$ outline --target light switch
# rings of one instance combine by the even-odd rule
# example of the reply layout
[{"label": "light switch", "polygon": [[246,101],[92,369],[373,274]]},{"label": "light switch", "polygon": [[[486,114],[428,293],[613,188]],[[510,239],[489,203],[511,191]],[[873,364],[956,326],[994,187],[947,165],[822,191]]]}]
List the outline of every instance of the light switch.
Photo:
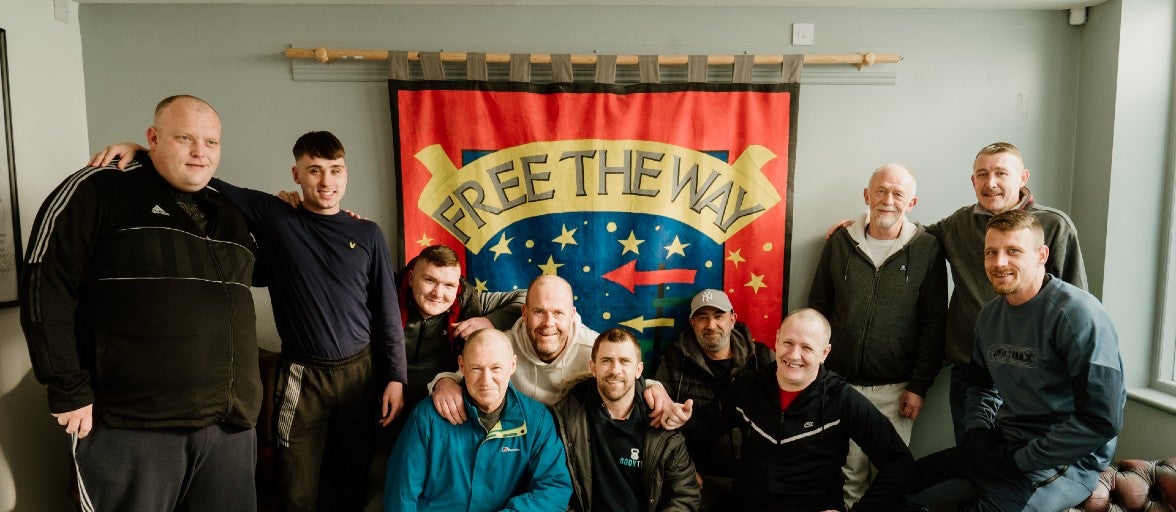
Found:
[{"label": "light switch", "polygon": [[809,46],[814,44],[814,39],[815,25],[811,23],[792,23],[792,44],[795,46]]}]

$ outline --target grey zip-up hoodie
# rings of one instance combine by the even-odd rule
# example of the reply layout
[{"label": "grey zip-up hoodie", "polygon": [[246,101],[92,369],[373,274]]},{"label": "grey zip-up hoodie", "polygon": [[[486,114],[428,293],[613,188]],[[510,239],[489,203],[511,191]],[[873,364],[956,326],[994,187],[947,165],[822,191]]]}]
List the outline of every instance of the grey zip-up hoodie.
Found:
[{"label": "grey zip-up hoodie", "polygon": [[867,224],[864,220],[837,231],[826,241],[809,294],[809,305],[826,316],[832,325],[831,351],[825,364],[855,385],[875,385],[908,382],[907,390],[924,397],[943,364],[945,323],[947,304],[947,277],[946,264],[939,242],[922,226],[905,219],[900,235],[880,266],[876,266],[868,253],[865,231]]}]

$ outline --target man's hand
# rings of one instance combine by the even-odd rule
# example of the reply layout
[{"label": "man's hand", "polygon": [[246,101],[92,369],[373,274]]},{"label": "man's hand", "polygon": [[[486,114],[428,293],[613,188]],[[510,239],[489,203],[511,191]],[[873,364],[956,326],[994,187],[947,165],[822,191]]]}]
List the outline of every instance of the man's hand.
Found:
[{"label": "man's hand", "polygon": [[917,419],[924,405],[924,398],[910,391],[904,390],[901,395],[899,401],[899,412],[904,417],[913,420]]},{"label": "man's hand", "polygon": [[119,160],[116,167],[120,170],[124,170],[126,166],[132,159],[136,151],[142,150],[146,149],[136,143],[128,141],[123,143],[108,146],[92,156],[87,165],[94,167],[103,167],[109,165],[112,160],[117,157]]},{"label": "man's hand", "polygon": [[463,321],[452,324],[451,325],[455,337],[464,339],[478,330],[489,328],[494,328],[493,324],[485,317],[474,317]]},{"label": "man's hand", "polygon": [[60,425],[64,426],[67,434],[77,434],[79,439],[86,437],[92,429],[93,423],[93,403],[78,409],[68,412],[52,414]]},{"label": "man's hand", "polygon": [[464,423],[467,419],[464,407],[464,401],[460,385],[452,378],[446,377],[438,380],[433,389],[432,399],[436,410],[442,417],[454,425]]},{"label": "man's hand", "polygon": [[296,209],[302,202],[300,195],[297,191],[279,191],[274,195],[279,199],[287,203]]},{"label": "man's hand", "polygon": [[391,381],[385,387],[381,401],[381,417],[378,423],[382,426],[386,426],[390,424],[400,412],[404,406],[403,391],[403,383]]},{"label": "man's hand", "polygon": [[838,229],[843,227],[847,227],[852,225],[856,222],[851,219],[843,219],[828,229],[826,235],[826,239],[832,236],[833,233]]},{"label": "man's hand", "polygon": [[687,399],[684,403],[680,404],[671,402],[664,414],[650,422],[651,426],[659,427],[668,430],[674,430],[680,428],[686,424],[692,416],[693,399]]},{"label": "man's hand", "polygon": [[671,430],[681,427],[692,416],[692,400],[687,400],[685,405],[676,403],[670,398],[663,385],[659,382],[647,380],[647,384],[643,396],[650,409],[650,426]]}]

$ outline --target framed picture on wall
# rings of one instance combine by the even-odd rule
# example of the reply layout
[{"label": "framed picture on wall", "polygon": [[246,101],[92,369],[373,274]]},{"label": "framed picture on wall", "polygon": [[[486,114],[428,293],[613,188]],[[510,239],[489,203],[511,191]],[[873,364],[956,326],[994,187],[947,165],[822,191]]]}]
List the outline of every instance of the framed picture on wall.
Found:
[{"label": "framed picture on wall", "polygon": [[0,307],[17,306],[19,269],[22,255],[17,197],[13,133],[9,87],[9,73],[6,49],[6,31],[0,27],[0,99],[3,109],[0,121]]}]

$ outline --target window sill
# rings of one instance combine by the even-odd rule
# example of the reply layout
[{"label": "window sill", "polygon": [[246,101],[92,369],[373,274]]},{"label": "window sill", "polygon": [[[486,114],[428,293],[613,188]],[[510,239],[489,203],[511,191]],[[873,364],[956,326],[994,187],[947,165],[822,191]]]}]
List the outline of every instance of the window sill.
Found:
[{"label": "window sill", "polygon": [[1134,388],[1127,391],[1129,399],[1152,407],[1170,414],[1176,414],[1176,397],[1164,392],[1149,388]]}]

